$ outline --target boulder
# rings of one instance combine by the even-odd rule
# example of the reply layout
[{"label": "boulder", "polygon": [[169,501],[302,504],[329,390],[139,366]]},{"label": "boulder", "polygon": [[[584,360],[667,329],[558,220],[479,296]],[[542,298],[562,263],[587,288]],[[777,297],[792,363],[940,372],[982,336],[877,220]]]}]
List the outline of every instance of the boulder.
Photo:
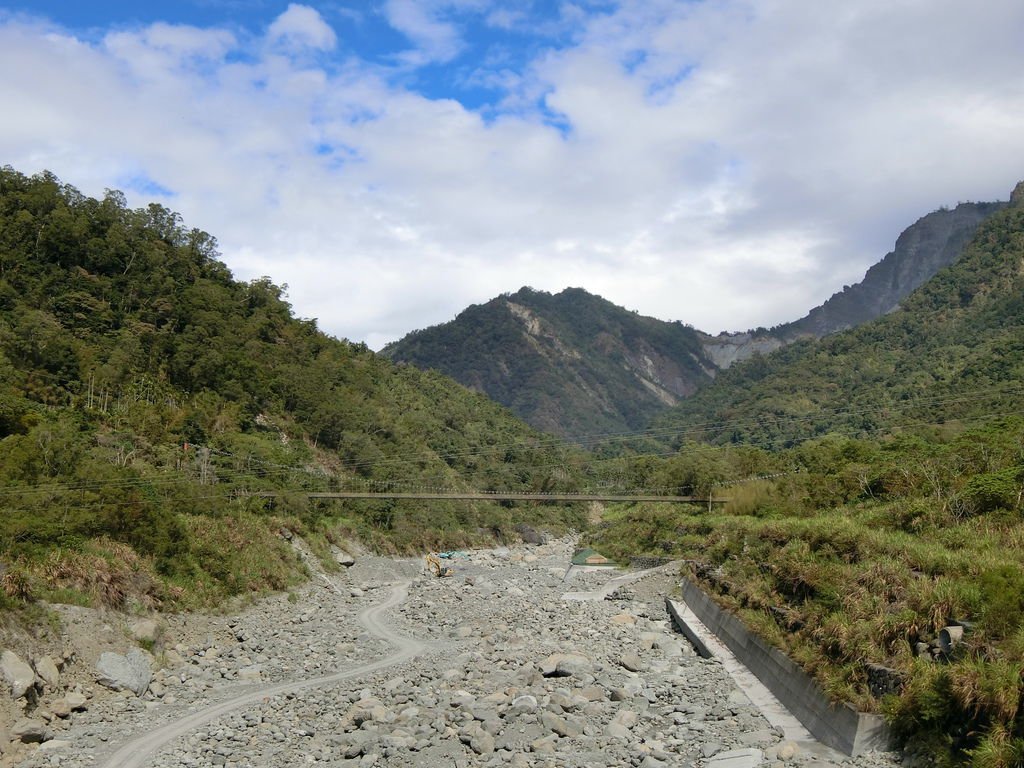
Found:
[{"label": "boulder", "polygon": [[84,694],[72,691],[66,694],[64,698],[70,707],[72,711],[85,711],[88,707],[88,699]]},{"label": "boulder", "polygon": [[584,729],[582,723],[575,719],[561,717],[551,712],[544,712],[542,715],[542,723],[544,727],[561,737],[566,737],[573,738],[582,735]]},{"label": "boulder", "polygon": [[60,674],[56,664],[51,657],[45,656],[35,661],[35,671],[38,676],[50,690],[56,690],[59,688]]},{"label": "boulder", "polygon": [[515,526],[515,530],[525,544],[540,545],[546,543],[546,536],[525,523],[520,523]]},{"label": "boulder", "polygon": [[641,672],[646,670],[646,666],[636,653],[626,652],[620,657],[619,662],[622,667],[631,672]]},{"label": "boulder", "polygon": [[23,697],[35,685],[36,676],[32,668],[15,653],[6,649],[0,656],[0,674],[10,687],[13,698],[17,699]]},{"label": "boulder", "polygon": [[115,691],[130,690],[140,697],[145,694],[152,679],[152,674],[148,658],[139,649],[133,649],[126,655],[109,652],[102,653],[96,665],[97,679],[98,683]]},{"label": "boulder", "polygon": [[50,706],[50,710],[56,717],[64,719],[70,717],[72,709],[65,697],[52,702]]},{"label": "boulder", "polygon": [[11,730],[11,737],[24,743],[40,743],[53,737],[45,723],[40,720],[24,718],[14,724]]},{"label": "boulder", "polygon": [[342,566],[347,568],[352,567],[355,563],[355,557],[343,550],[337,549],[333,551],[333,555],[335,562]]},{"label": "boulder", "polygon": [[472,750],[479,755],[489,755],[495,751],[495,740],[492,735],[481,729],[476,732],[472,737],[469,744]]},{"label": "boulder", "polygon": [[532,695],[526,694],[516,697],[511,704],[511,709],[514,713],[521,714],[537,711],[538,706],[538,700]]},{"label": "boulder", "polygon": [[568,653],[555,653],[547,657],[540,665],[540,671],[544,677],[564,677],[577,676],[588,673],[591,668],[591,662],[587,657],[580,654]]}]

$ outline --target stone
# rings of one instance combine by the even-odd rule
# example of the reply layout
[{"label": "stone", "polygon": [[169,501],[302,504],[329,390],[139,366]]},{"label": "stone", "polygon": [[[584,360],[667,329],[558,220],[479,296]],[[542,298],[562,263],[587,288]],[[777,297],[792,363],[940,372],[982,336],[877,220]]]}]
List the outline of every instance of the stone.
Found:
[{"label": "stone", "polygon": [[520,523],[515,526],[515,530],[519,535],[524,543],[534,545],[542,545],[546,543],[546,536],[545,536],[530,526],[524,523]]},{"label": "stone", "polygon": [[789,741],[782,744],[777,751],[777,755],[780,760],[789,761],[793,759],[800,751],[799,747],[794,741]]},{"label": "stone", "polygon": [[470,741],[470,748],[479,755],[488,755],[494,752],[495,748],[495,739],[491,734],[482,729],[473,735]]},{"label": "stone", "polygon": [[531,751],[540,754],[554,754],[558,736],[554,734],[553,734],[533,740],[530,744]]},{"label": "stone", "polygon": [[262,680],[262,670],[260,665],[250,665],[240,668],[238,671],[238,679],[242,681],[253,682],[257,682]]},{"label": "stone", "polygon": [[621,613],[611,617],[610,622],[615,625],[626,626],[630,626],[636,624],[636,617],[628,613]]},{"label": "stone", "polygon": [[607,693],[605,689],[599,686],[588,686],[579,690],[580,696],[590,702],[602,701],[607,698]]},{"label": "stone", "polygon": [[52,702],[50,706],[50,710],[56,717],[64,719],[71,715],[72,709],[65,697]]},{"label": "stone", "polygon": [[546,658],[540,665],[541,674],[545,677],[564,677],[577,676],[588,673],[591,668],[591,661],[584,655],[572,653],[555,653]]},{"label": "stone", "polygon": [[152,678],[152,674],[149,661],[145,654],[138,649],[132,649],[127,655],[123,655],[111,652],[104,652],[100,657],[96,665],[97,683],[116,691],[128,690],[140,697],[147,691]]},{"label": "stone", "polygon": [[46,752],[50,752],[70,747],[73,743],[72,741],[60,739],[52,739],[40,744],[39,751]]},{"label": "stone", "polygon": [[538,700],[532,695],[527,694],[516,697],[511,704],[511,710],[515,713],[520,714],[532,712],[536,711],[538,707]]},{"label": "stone", "polygon": [[72,711],[85,711],[88,707],[88,699],[84,694],[72,691],[66,694],[64,699]]},{"label": "stone", "polygon": [[583,732],[583,724],[576,720],[572,719],[567,719],[550,712],[544,712],[542,716],[542,723],[544,727],[561,737],[565,737],[572,738],[580,736]]},{"label": "stone", "polygon": [[35,671],[38,676],[50,690],[59,690],[60,674],[56,664],[50,656],[44,656],[35,662]]},{"label": "stone", "polygon": [[13,698],[18,699],[24,696],[35,686],[36,676],[32,668],[15,653],[6,649],[0,656],[0,674],[10,687]]},{"label": "stone", "polygon": [[349,568],[355,565],[355,557],[345,550],[337,549],[333,552],[333,556],[336,563],[346,568]]},{"label": "stone", "polygon": [[614,718],[612,722],[619,724],[628,729],[634,728],[639,719],[638,713],[634,711],[625,709],[619,711]]},{"label": "stone", "polygon": [[621,655],[619,661],[620,665],[627,670],[633,672],[641,672],[646,670],[646,665],[637,654],[628,652]]},{"label": "stone", "polygon": [[45,723],[37,719],[23,718],[14,724],[11,730],[11,737],[24,743],[40,743],[49,739],[52,735]]},{"label": "stone", "polygon": [[129,634],[135,641],[146,645],[150,647],[155,644],[160,637],[162,632],[161,625],[154,619],[140,619],[132,623],[129,627]]},{"label": "stone", "polygon": [[606,726],[604,732],[606,737],[610,739],[617,739],[625,741],[629,740],[631,736],[630,730],[619,723],[613,721]]}]

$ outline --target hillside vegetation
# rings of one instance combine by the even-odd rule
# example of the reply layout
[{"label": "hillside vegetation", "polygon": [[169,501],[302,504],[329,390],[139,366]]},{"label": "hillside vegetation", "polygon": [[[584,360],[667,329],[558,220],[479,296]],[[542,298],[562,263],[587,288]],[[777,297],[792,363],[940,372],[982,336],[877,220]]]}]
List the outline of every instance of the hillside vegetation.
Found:
[{"label": "hillside vegetation", "polygon": [[[884,713],[908,751],[939,765],[967,763],[984,768],[1024,765],[1024,387],[1024,185],[1019,185],[1010,206],[984,223],[957,263],[936,275],[891,315],[819,342],[800,344],[736,367],[684,404],[650,436],[674,434],[676,450],[667,460],[623,459],[623,470],[660,483],[709,492],[730,501],[713,511],[648,505],[612,509],[591,543],[620,559],[641,553],[686,558],[686,574],[805,667],[834,699]],[[942,631],[964,632],[962,643],[944,644]]]},{"label": "hillside vegetation", "polygon": [[215,240],[159,205],[132,211],[118,192],[92,200],[48,174],[28,178],[7,167],[0,171],[0,600],[10,607],[35,597],[120,606],[132,601],[167,606],[202,604],[264,588],[282,588],[302,577],[302,568],[278,532],[283,528],[300,531],[328,561],[330,545],[355,536],[385,551],[455,546],[510,533],[516,521],[541,519],[554,526],[583,523],[574,509],[515,507],[479,502],[307,501],[302,492],[338,489],[455,488],[526,490],[570,487],[573,460],[502,408],[437,374],[394,365],[360,346],[320,333],[314,321],[295,319],[280,287],[265,279],[237,282],[218,258]]},{"label": "hillside vegetation", "polygon": [[906,299],[898,310],[863,326],[817,341],[801,341],[767,356],[757,356],[722,373],[715,382],[658,419],[655,427],[717,443],[742,443],[781,447],[838,430],[849,435],[870,435],[906,424],[927,423],[1019,409],[1024,359],[1024,189],[1018,186],[1010,206],[985,220],[957,262],[944,269]]},{"label": "hillside vegetation", "polygon": [[526,288],[465,310],[454,321],[412,333],[383,350],[383,355],[427,369],[435,369],[505,405],[537,428],[572,438],[595,433],[616,432],[644,427],[654,416],[711,380],[716,368],[702,350],[699,332],[678,322],[667,322],[635,314],[581,289],[571,288],[556,294]]},{"label": "hillside vegetation", "polygon": [[[684,576],[697,582],[755,632],[780,647],[812,674],[831,698],[887,715],[897,738],[911,752],[941,765],[967,762],[982,767],[1020,765],[1024,752],[1024,507],[1024,419],[1014,416],[976,425],[922,428],[915,434],[873,442],[829,435],[783,451],[689,445],[658,469],[662,478],[711,487],[729,503],[714,510],[651,504],[611,509],[589,541],[604,553],[624,560],[639,553],[687,559]],[[952,624],[967,627],[963,642],[947,653],[939,651],[941,631]],[[767,478],[735,482],[749,473]]]}]

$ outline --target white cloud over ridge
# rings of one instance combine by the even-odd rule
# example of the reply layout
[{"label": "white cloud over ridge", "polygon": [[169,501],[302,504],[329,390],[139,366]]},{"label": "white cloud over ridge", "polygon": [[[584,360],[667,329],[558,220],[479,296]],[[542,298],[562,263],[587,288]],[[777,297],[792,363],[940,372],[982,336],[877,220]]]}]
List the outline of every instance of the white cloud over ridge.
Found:
[{"label": "white cloud over ridge", "polygon": [[861,275],[890,248],[899,230],[933,208],[961,200],[1004,198],[1024,173],[1024,7],[1015,0],[989,0],[981,12],[953,0],[869,0],[843,5],[778,0],[683,3],[672,0],[624,0],[607,12],[581,14],[570,43],[541,45],[525,67],[493,74],[507,89],[497,107],[471,110],[454,98],[425,97],[408,84],[409,67],[458,60],[470,42],[458,20],[471,13],[507,26],[523,22],[490,2],[412,3],[392,0],[385,16],[415,46],[394,71],[354,57],[317,9],[293,3],[256,38],[230,30],[158,24],[86,40],[40,21],[0,18],[0,67],[21,73],[0,83],[9,118],[0,123],[0,161],[28,173],[48,168],[91,195],[119,185],[140,206],[162,188],[171,192],[161,201],[219,239],[225,260],[244,279],[266,274],[288,284],[295,309],[331,332],[378,346],[415,328],[447,320],[468,304],[526,285],[551,291],[578,285],[644,314],[685,321],[712,332],[789,321]]}]

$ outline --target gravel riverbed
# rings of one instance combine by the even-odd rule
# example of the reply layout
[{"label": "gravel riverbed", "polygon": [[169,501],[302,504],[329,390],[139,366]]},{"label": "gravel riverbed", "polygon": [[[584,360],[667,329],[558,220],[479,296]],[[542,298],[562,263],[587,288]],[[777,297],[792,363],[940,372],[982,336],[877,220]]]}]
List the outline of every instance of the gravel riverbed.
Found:
[{"label": "gravel riverbed", "polygon": [[[425,576],[419,562],[364,557],[342,574],[318,574],[293,598],[282,595],[262,600],[243,612],[207,622],[205,638],[189,634],[186,618],[153,664],[159,667],[149,691],[140,699],[130,693],[94,695],[87,710],[54,722],[56,738],[22,755],[19,765],[34,768],[53,766],[360,766],[565,766],[687,766],[719,768],[844,765],[889,768],[900,762],[893,753],[873,753],[851,760],[812,746],[789,742],[765,720],[717,662],[699,658],[669,623],[661,596],[673,585],[670,571],[663,569],[612,594],[613,599],[563,600],[563,593],[599,590],[617,571],[585,572],[566,575],[572,543],[561,541],[538,546],[468,553],[454,561],[456,575],[442,579]],[[134,763],[122,753],[127,743],[148,744]],[[405,598],[383,612],[372,608],[389,598]]]}]

